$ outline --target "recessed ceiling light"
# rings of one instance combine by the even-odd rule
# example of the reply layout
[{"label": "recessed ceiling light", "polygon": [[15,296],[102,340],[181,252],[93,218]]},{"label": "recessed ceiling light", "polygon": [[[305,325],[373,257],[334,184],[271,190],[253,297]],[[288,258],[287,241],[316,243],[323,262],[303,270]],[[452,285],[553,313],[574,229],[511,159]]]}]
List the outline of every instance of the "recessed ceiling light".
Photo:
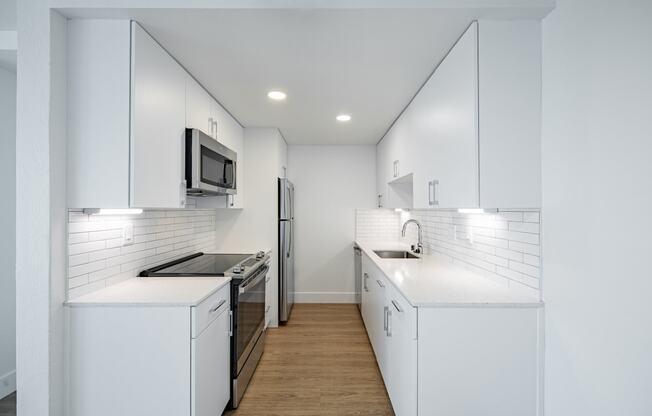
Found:
[{"label": "recessed ceiling light", "polygon": [[336,117],[337,122],[338,121],[343,122],[347,122],[351,120],[351,116],[347,114],[341,114]]},{"label": "recessed ceiling light", "polygon": [[287,94],[281,91],[271,91],[267,93],[268,98],[275,100],[282,100],[286,99]]}]

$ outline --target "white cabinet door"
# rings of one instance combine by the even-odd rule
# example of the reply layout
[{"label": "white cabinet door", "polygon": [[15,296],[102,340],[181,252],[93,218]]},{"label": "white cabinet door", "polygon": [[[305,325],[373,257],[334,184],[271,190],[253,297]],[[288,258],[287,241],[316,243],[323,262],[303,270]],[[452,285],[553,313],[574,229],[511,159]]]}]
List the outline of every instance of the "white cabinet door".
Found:
[{"label": "white cabinet door", "polygon": [[382,274],[378,269],[374,267],[373,273],[370,277],[368,284],[372,293],[372,303],[371,312],[373,316],[372,321],[372,332],[371,341],[376,357],[377,362],[383,377],[387,377],[387,364],[388,360],[387,353],[386,330],[387,321],[386,288],[386,281]]},{"label": "white cabinet door", "polygon": [[403,416],[417,416],[417,410],[417,312],[391,284],[387,289],[387,301],[388,311],[387,342],[386,369],[384,376],[388,392],[395,414]]},{"label": "white cabinet door", "polygon": [[460,39],[443,61],[412,103],[410,108],[414,113],[414,132],[417,142],[414,148],[418,153],[418,165],[414,184],[418,207],[443,208],[454,208],[477,207],[479,203],[478,152],[478,115],[477,26],[475,22]]},{"label": "white cabinet door", "polygon": [[131,206],[146,208],[179,208],[185,206],[185,188],[182,181],[182,142],[185,131],[185,91],[186,75],[184,71],[168,53],[137,24],[133,23],[132,49],[131,180],[130,186]]},{"label": "white cabinet door", "polygon": [[210,136],[213,136],[214,126],[211,114],[211,97],[190,75],[186,75],[186,127],[197,129]]},{"label": "white cabinet door", "polygon": [[362,261],[363,267],[362,314],[368,336],[376,357],[381,373],[384,373],[385,359],[386,352],[385,339],[386,335],[385,328],[386,323],[385,306],[385,280],[380,271],[372,262],[364,252]]},{"label": "white cabinet door", "polygon": [[369,286],[371,279],[369,275],[370,271],[369,266],[370,259],[363,251],[362,256],[362,271],[363,275],[361,301],[361,315],[371,342],[371,336],[370,331],[372,320],[372,293]]},{"label": "white cabinet door", "polygon": [[229,328],[230,322],[229,311],[226,310],[217,318],[196,338],[191,340],[192,368],[191,393],[191,416],[213,416],[221,414],[228,403],[230,396],[230,342]]}]

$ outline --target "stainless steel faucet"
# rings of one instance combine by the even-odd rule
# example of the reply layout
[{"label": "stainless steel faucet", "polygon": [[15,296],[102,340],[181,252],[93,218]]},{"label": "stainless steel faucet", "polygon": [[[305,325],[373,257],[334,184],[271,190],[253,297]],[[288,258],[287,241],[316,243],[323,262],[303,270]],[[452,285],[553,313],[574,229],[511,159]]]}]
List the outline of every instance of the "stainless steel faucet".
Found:
[{"label": "stainless steel faucet", "polygon": [[412,249],[413,253],[422,253],[422,227],[420,223],[416,220],[414,219],[408,219],[403,225],[402,230],[402,234],[401,232],[402,237],[405,237],[407,225],[411,223],[413,223],[417,226],[418,230],[418,241],[416,249],[415,248],[413,244]]}]

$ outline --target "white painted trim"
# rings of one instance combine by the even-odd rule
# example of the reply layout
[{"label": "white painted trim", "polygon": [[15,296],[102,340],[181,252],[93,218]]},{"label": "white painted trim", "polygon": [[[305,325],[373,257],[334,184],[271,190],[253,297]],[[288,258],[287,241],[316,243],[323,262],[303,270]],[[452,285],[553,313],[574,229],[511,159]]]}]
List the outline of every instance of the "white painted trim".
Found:
[{"label": "white painted trim", "polygon": [[355,303],[355,292],[295,292],[295,303]]},{"label": "white painted trim", "polygon": [[0,31],[0,50],[10,50],[17,51],[17,31]]},{"label": "white painted trim", "polygon": [[14,370],[1,376],[0,377],[0,399],[1,399],[16,391],[16,371]]}]

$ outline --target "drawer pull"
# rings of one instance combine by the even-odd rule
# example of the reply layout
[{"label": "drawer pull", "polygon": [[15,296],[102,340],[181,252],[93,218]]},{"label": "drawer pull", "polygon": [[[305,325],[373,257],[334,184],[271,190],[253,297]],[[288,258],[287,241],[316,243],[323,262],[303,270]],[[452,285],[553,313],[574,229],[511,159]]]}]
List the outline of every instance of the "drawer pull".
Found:
[{"label": "drawer pull", "polygon": [[385,286],[381,281],[377,279],[377,283],[381,288],[385,288]]},{"label": "drawer pull", "polygon": [[402,309],[395,300],[393,300],[391,301],[395,309],[400,313],[404,312],[403,311]]},{"label": "drawer pull", "polygon": [[217,311],[220,307],[226,303],[226,299],[222,299],[218,304],[211,309],[210,308],[209,313],[213,313]]}]

